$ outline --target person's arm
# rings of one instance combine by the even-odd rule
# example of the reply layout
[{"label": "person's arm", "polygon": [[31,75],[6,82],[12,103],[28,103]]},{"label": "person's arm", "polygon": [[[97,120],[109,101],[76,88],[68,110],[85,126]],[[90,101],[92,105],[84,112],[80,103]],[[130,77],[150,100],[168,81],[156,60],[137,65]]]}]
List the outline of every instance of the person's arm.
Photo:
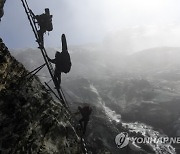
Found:
[{"label": "person's arm", "polygon": [[76,112],[75,111],[74,115],[79,115],[80,113],[80,111]]},{"label": "person's arm", "polygon": [[82,108],[79,106],[78,107],[78,111],[73,114],[76,115],[77,115],[81,113]]},{"label": "person's arm", "polygon": [[55,64],[56,63],[56,59],[51,59],[47,56],[46,56],[48,60],[49,62],[50,60],[50,62]]},{"label": "person's arm", "polygon": [[35,20],[36,18],[37,14],[36,16],[32,11],[33,10],[29,10],[30,14],[32,15]]}]

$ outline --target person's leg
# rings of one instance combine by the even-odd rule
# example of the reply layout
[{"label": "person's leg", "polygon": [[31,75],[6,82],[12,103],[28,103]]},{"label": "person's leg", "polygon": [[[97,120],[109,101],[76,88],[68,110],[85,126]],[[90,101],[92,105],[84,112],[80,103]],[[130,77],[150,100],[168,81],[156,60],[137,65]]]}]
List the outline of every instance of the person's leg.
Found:
[{"label": "person's leg", "polygon": [[82,126],[83,119],[83,118],[79,120],[79,121],[81,128],[82,130],[83,128],[83,124]]},{"label": "person's leg", "polygon": [[88,120],[84,120],[84,125],[83,130],[83,134],[85,134],[87,125],[88,124]]},{"label": "person's leg", "polygon": [[43,48],[44,46],[44,34],[42,30],[40,30],[42,29],[38,30],[38,34],[39,40],[38,40],[40,44],[40,48]]},{"label": "person's leg", "polygon": [[58,72],[57,79],[58,84],[57,82],[58,86],[59,87],[60,87],[61,81],[61,72]]},{"label": "person's leg", "polygon": [[59,88],[58,79],[58,73],[56,68],[55,67],[54,78],[56,88]]}]

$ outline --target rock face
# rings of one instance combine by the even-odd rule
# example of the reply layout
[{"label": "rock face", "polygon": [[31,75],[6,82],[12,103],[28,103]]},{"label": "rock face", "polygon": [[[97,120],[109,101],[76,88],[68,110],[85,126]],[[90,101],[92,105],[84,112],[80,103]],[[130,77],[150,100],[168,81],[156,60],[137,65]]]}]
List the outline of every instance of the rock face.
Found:
[{"label": "rock face", "polygon": [[6,1],[7,0],[0,0],[0,19],[1,21],[1,17],[4,15],[4,11],[3,8]]},{"label": "rock face", "polygon": [[28,73],[21,63],[11,56],[7,48],[1,44],[0,49],[0,153],[6,154],[11,153],[17,153],[21,154],[26,153],[39,154],[37,153],[56,154],[66,154],[64,153],[73,154],[78,154],[83,153],[78,137],[75,130],[70,121],[71,117],[67,110],[59,103],[54,101],[51,96],[46,89],[41,83],[37,77],[34,77],[30,79],[22,77]]}]

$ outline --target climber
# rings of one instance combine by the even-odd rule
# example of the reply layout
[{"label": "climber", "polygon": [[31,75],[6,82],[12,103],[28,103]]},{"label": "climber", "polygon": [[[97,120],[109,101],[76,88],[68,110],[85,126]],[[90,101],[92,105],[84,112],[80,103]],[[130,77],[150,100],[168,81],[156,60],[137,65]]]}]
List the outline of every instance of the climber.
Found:
[{"label": "climber", "polygon": [[45,32],[47,31],[51,31],[53,30],[52,19],[52,15],[50,15],[50,12],[48,8],[46,8],[45,11],[46,12],[40,15],[34,15],[34,13],[32,11],[30,12],[32,15],[34,19],[36,19],[38,24],[40,28],[38,31],[39,42],[41,45],[42,48],[44,45],[44,41],[43,37]]},{"label": "climber", "polygon": [[57,89],[61,88],[60,87],[61,81],[61,74],[62,70],[61,65],[61,53],[57,51],[55,55],[55,59],[51,59],[47,56],[48,61],[50,61],[50,62],[55,64],[55,68],[54,77],[56,83],[55,84]]},{"label": "climber", "polygon": [[79,106],[78,105],[78,110],[79,110],[76,114],[75,112],[75,116],[77,114],[81,114],[82,116],[82,117],[79,121],[81,127],[83,131],[83,136],[85,134],[87,125],[88,124],[90,115],[91,115],[92,109],[91,107],[87,105],[88,106],[84,106],[83,108]]},{"label": "climber", "polygon": [[68,73],[70,71],[71,67],[71,61],[70,56],[68,52],[67,47],[65,36],[66,35],[62,34],[62,51],[61,53],[57,51],[55,55],[55,59],[51,59],[47,56],[48,61],[50,61],[50,62],[55,64],[55,68],[54,77],[56,80],[54,81],[58,83],[54,83],[56,84],[56,88],[58,89],[60,88],[61,80],[61,73]]}]

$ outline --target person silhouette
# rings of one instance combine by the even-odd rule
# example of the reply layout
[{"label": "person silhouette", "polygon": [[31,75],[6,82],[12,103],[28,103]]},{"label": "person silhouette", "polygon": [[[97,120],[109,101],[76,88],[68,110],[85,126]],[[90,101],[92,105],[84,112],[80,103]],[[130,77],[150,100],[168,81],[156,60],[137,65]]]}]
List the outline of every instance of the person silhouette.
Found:
[{"label": "person silhouette", "polygon": [[87,125],[89,121],[89,118],[92,112],[92,108],[91,107],[87,105],[87,106],[82,107],[78,106],[78,107],[79,112],[76,113],[79,114],[80,113],[82,117],[79,121],[81,127],[83,132],[83,136],[85,134]]},{"label": "person silhouette", "polygon": [[55,64],[54,78],[56,83],[55,84],[57,85],[55,85],[58,90],[60,88],[61,80],[61,75],[62,69],[61,60],[62,62],[61,57],[61,53],[57,51],[55,55],[55,58],[54,59],[50,59],[47,55],[47,58],[50,62]]},{"label": "person silhouette", "polygon": [[44,33],[47,31],[51,31],[53,30],[52,19],[52,17],[54,16],[50,15],[50,12],[48,8],[45,8],[45,13],[44,13],[40,15],[34,15],[34,13],[30,10],[31,13],[34,19],[36,19],[36,23],[38,24],[40,28],[39,27],[38,34],[39,40],[38,40],[40,44],[40,48],[42,48],[44,45],[44,40],[43,36],[44,38]]},{"label": "person silhouette", "polygon": [[50,60],[50,62],[55,64],[55,69],[54,76],[56,87],[57,88],[59,89],[60,88],[61,80],[61,73],[68,73],[70,71],[71,67],[72,63],[71,65],[71,60],[70,56],[68,52],[67,45],[66,41],[65,34],[62,34],[61,40],[62,42],[62,52],[58,52],[58,51],[56,52],[55,57],[54,59],[51,59],[47,56],[46,56],[49,62]]}]

